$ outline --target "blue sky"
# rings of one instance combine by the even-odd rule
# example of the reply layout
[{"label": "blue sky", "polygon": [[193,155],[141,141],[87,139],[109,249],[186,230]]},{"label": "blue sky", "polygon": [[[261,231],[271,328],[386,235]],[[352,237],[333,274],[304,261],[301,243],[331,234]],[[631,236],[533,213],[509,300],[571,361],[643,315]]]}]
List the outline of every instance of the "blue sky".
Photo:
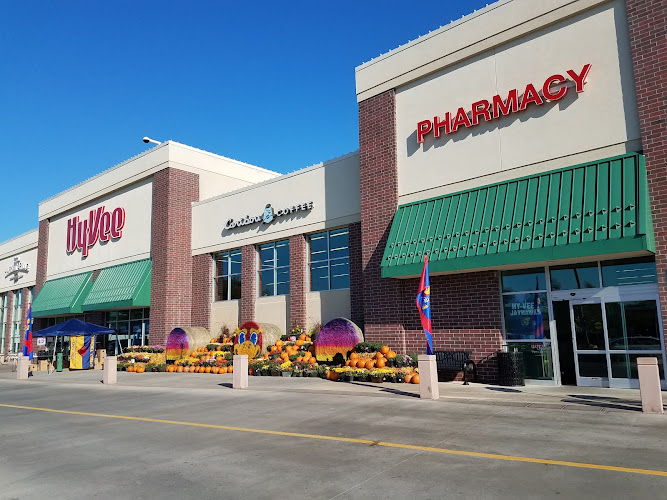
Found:
[{"label": "blue sky", "polygon": [[140,139],[146,135],[161,141],[169,139],[280,172],[288,172],[358,149],[358,137],[354,69],[358,65],[486,5],[487,1],[466,0],[424,3],[389,1],[329,1],[289,2],[89,0],[0,1],[0,188],[4,209],[0,224],[0,242],[37,227],[37,203],[147,149]]}]

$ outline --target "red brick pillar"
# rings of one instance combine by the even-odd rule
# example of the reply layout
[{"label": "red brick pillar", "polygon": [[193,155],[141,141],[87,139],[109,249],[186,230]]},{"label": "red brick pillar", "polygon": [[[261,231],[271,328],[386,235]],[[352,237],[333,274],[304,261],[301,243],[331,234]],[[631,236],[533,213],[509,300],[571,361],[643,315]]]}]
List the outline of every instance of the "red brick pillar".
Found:
[{"label": "red brick pillar", "polygon": [[667,93],[665,86],[667,79],[667,7],[664,0],[626,0],[626,7],[635,80],[637,102],[643,151],[645,156],[655,236],[657,271],[664,333],[667,337],[667,234],[665,227],[667,220]]},{"label": "red brick pillar", "polygon": [[36,297],[46,280],[47,271],[48,253],[49,227],[50,224],[48,219],[39,221],[38,238],[38,248],[36,272],[36,282],[34,292]]},{"label": "red brick pillar", "polygon": [[290,237],[289,241],[290,263],[290,286],[289,309],[289,321],[288,330],[297,324],[305,329],[307,328],[306,321],[307,314],[306,307],[306,293],[309,288],[307,267],[308,263],[308,253],[305,235],[299,234]]},{"label": "red brick pillar", "polygon": [[398,184],[395,112],[395,91],[392,89],[359,103],[360,180],[362,253],[364,329],[366,341],[384,341],[394,345],[405,346],[405,337],[402,321],[402,311],[399,305],[401,288],[400,280],[386,279],[381,278],[381,261],[394,214],[398,206]]},{"label": "red brick pillar", "polygon": [[240,321],[241,324],[248,321],[254,321],[255,317],[255,304],[258,293],[257,286],[257,248],[253,245],[246,245],[242,247],[242,280],[241,284]]},{"label": "red brick pillar", "polygon": [[363,287],[362,264],[361,222],[356,222],[348,225],[349,235],[350,282],[351,320],[361,328],[364,329],[364,298]]},{"label": "red brick pillar", "polygon": [[211,254],[203,254],[192,257],[192,264],[193,268],[192,277],[192,296],[191,325],[203,327],[210,329],[210,319],[212,296],[213,275],[212,272],[213,260]]},{"label": "red brick pillar", "polygon": [[9,291],[7,300],[6,326],[5,343],[5,352],[7,355],[10,351],[11,345],[11,341],[13,326],[12,324],[13,320],[13,314],[15,295],[13,291]]},{"label": "red brick pillar", "polygon": [[153,179],[152,211],[153,215],[151,242],[152,263],[150,340],[152,344],[164,344],[169,333],[174,327],[191,327],[192,289],[191,223],[192,214],[191,203],[199,199],[198,175],[173,168],[166,168],[154,174]]}]

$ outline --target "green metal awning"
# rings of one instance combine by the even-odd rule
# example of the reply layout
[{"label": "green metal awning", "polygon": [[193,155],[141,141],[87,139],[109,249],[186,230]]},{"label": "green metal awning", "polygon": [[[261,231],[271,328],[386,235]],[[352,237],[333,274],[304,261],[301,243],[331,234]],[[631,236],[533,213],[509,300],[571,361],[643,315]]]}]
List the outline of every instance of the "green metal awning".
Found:
[{"label": "green metal awning", "polygon": [[91,278],[92,272],[88,272],[46,281],[33,302],[32,307],[32,313],[33,317],[41,317],[58,315],[63,314],[75,314],[82,313],[81,304],[92,284]]},{"label": "green metal awning", "polygon": [[136,306],[148,307],[150,303],[152,264],[150,259],[137,261],[101,269],[82,305],[82,310],[87,311]]},{"label": "green metal awning", "polygon": [[420,275],[423,264],[423,255],[428,254],[430,273],[492,267],[644,250],[654,252],[655,248],[644,157],[638,153],[621,156],[566,168],[399,206],[393,220],[381,264],[383,277],[403,277]]}]

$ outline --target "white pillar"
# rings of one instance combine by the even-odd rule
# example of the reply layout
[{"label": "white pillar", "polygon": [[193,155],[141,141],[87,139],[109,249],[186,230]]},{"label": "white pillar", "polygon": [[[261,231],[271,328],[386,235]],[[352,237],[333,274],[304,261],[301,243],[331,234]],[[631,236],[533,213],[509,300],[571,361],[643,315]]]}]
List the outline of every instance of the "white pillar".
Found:
[{"label": "white pillar", "polygon": [[27,356],[19,355],[18,357],[17,376],[17,380],[27,380],[28,378],[30,360]]},{"label": "white pillar", "polygon": [[103,369],[103,384],[117,384],[117,356],[105,356],[104,360]]},{"label": "white pillar", "polygon": [[424,399],[439,399],[439,392],[437,368],[435,355],[419,355],[418,358],[420,397]]},{"label": "white pillar", "polygon": [[658,365],[656,357],[639,357],[637,360],[638,373],[642,406],[643,413],[664,413],[662,398]]},{"label": "white pillar", "polygon": [[234,355],[233,358],[233,389],[244,389],[248,387],[248,355]]}]

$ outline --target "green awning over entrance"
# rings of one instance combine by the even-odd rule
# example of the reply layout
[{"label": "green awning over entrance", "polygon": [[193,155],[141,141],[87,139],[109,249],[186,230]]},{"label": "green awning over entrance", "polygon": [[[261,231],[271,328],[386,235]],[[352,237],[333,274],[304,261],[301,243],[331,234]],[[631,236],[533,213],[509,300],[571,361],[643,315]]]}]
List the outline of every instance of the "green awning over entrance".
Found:
[{"label": "green awning over entrance", "polygon": [[150,307],[151,281],[152,267],[150,258],[138,261],[117,265],[100,270],[88,294],[83,301],[82,310],[87,311],[135,306]]},{"label": "green awning over entrance", "polygon": [[33,317],[41,317],[65,314],[75,314],[82,313],[81,304],[92,284],[91,278],[92,272],[88,272],[46,281],[34,301],[32,307],[32,313]]},{"label": "green awning over entrance", "polygon": [[646,250],[655,252],[644,157],[638,153],[616,157],[548,172],[399,206],[394,217],[381,265],[383,277],[400,277],[420,275],[423,264],[423,255],[428,254],[430,272],[437,272],[484,268],[561,259]]}]

